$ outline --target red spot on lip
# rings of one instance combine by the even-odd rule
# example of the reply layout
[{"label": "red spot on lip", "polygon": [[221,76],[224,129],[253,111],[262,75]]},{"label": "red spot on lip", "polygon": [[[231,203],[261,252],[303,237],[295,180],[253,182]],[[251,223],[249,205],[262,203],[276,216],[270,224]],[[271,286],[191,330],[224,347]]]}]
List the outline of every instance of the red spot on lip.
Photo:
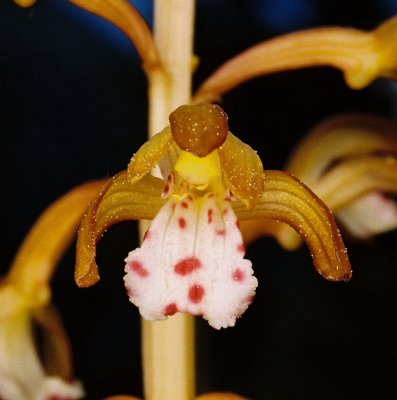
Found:
[{"label": "red spot on lip", "polygon": [[195,270],[201,267],[201,261],[197,258],[193,256],[188,258],[183,259],[176,264],[174,268],[175,273],[183,276],[187,275],[191,273]]},{"label": "red spot on lip", "polygon": [[130,269],[134,272],[141,277],[147,277],[149,274],[150,273],[146,270],[141,262],[135,260],[133,261],[128,263]]},{"label": "red spot on lip", "polygon": [[183,218],[179,218],[178,221],[179,226],[182,230],[183,229],[186,227],[186,220]]},{"label": "red spot on lip", "polygon": [[244,243],[240,243],[237,247],[237,250],[240,252],[245,253],[246,250],[245,247]]},{"label": "red spot on lip", "polygon": [[183,201],[182,203],[181,201],[181,206],[186,209],[188,208],[188,203],[187,203]]},{"label": "red spot on lip", "polygon": [[212,209],[208,209],[207,214],[208,224],[211,224],[213,219],[213,211]]},{"label": "red spot on lip", "polygon": [[172,316],[173,315],[178,311],[177,307],[175,303],[171,303],[167,305],[164,310],[164,315],[168,316]]},{"label": "red spot on lip", "polygon": [[232,279],[235,281],[239,282],[243,282],[245,278],[245,274],[244,273],[241,269],[237,268],[233,271],[232,275]]},{"label": "red spot on lip", "polygon": [[191,302],[196,304],[201,302],[203,298],[205,292],[204,288],[200,285],[194,285],[189,288],[188,297]]},{"label": "red spot on lip", "polygon": [[220,236],[225,236],[226,232],[226,230],[224,229],[220,230],[216,230],[216,234]]},{"label": "red spot on lip", "polygon": [[225,215],[228,213],[228,209],[223,209],[222,214]]},{"label": "red spot on lip", "polygon": [[167,183],[163,190],[163,193],[166,194],[169,192],[169,186]]}]

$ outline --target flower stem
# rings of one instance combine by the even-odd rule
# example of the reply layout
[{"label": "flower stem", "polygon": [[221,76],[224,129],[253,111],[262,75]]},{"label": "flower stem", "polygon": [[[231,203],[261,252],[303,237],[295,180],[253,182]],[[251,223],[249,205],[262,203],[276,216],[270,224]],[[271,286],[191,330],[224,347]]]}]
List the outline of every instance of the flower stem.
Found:
[{"label": "flower stem", "polygon": [[[154,29],[155,41],[160,58],[162,67],[148,71],[149,79],[149,136],[153,135],[168,125],[168,116],[176,107],[190,102],[191,94],[192,56],[194,12],[195,0],[155,0],[155,8]],[[194,318],[186,314],[178,314],[165,321],[155,322],[142,321],[142,340],[144,387],[145,400],[192,400],[195,394],[194,347]],[[143,233],[144,228],[142,223],[141,229]]]}]

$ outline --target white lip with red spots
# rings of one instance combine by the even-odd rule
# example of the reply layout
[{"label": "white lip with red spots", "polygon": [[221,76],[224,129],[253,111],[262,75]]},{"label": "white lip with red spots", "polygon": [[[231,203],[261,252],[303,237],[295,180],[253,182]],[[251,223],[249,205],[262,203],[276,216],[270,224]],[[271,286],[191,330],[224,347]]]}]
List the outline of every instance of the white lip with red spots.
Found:
[{"label": "white lip with red spots", "polygon": [[124,279],[130,301],[138,307],[142,316],[149,320],[161,320],[177,312],[186,312],[196,315],[201,315],[216,329],[234,326],[236,320],[247,308],[255,294],[258,280],[254,277],[250,261],[244,258],[244,248],[241,234],[238,228],[237,219],[229,201],[210,194],[203,197],[189,195],[175,204],[171,199],[165,204],[155,218],[141,247],[131,251],[126,259],[126,275]]}]

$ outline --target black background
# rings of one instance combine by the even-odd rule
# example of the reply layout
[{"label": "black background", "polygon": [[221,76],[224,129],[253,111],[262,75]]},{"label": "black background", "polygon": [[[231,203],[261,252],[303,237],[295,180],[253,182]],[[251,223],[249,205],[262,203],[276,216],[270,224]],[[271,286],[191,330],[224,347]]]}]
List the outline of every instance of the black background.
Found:
[{"label": "black background", "polygon": [[[1,167],[2,194],[1,198],[2,244],[0,248],[1,271],[5,273],[24,235],[39,214],[49,203],[72,187],[84,181],[113,174],[125,168],[131,156],[146,139],[146,81],[133,48],[121,33],[63,1],[39,1],[32,9],[20,9],[9,0],[2,0],[0,6],[0,25]],[[381,235],[370,243],[347,243],[355,275],[349,284],[336,284],[325,281],[314,271],[307,248],[290,253],[284,252],[271,238],[262,238],[247,249],[247,258],[251,259],[260,284],[255,302],[233,329],[214,331],[205,321],[197,320],[197,346],[198,392],[229,390],[254,399],[397,399],[397,297],[396,232]],[[102,276],[101,282],[91,289],[78,289],[73,282],[74,248],[67,253],[53,278],[54,300],[61,311],[73,345],[76,375],[83,381],[90,400],[118,393],[142,394],[139,341],[140,336],[138,311],[128,302],[123,285],[123,258],[137,244],[136,223],[130,222],[112,227],[99,244],[98,259]],[[397,94],[395,84],[380,79],[362,91],[353,91],[346,87],[340,72],[329,68],[319,68],[278,74],[256,79],[237,88],[225,96],[222,106],[229,115],[231,130],[258,151],[266,168],[279,169],[295,144],[306,131],[324,118],[343,112],[361,112],[394,117]],[[392,14],[394,5],[389,1],[282,1],[250,0],[198,0],[195,48],[201,62],[195,78],[195,86],[224,61],[255,42],[292,30],[323,25],[339,25],[370,29]]]}]

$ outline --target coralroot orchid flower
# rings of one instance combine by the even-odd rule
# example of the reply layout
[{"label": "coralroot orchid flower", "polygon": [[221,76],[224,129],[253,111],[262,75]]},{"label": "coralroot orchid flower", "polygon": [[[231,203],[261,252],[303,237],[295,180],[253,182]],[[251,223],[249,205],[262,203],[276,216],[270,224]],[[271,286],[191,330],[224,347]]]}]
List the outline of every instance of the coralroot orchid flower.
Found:
[{"label": "coralroot orchid flower", "polygon": [[[251,262],[244,258],[245,250],[238,224],[238,220],[250,220],[258,218],[269,218],[286,222],[295,228],[307,242],[319,273],[329,280],[348,280],[351,275],[350,266],[341,237],[326,206],[304,185],[289,175],[278,171],[264,171],[257,153],[229,132],[226,113],[216,105],[201,104],[180,107],[170,115],[170,125],[142,146],[132,159],[126,171],[117,175],[106,184],[88,208],[79,230],[75,278],[78,286],[90,286],[99,279],[95,258],[96,243],[110,225],[126,219],[154,219],[141,246],[126,257],[126,271],[125,284],[131,301],[138,306],[142,315],[149,320],[164,319],[178,311],[202,316],[215,328],[233,326],[237,317],[243,313],[253,298],[258,281],[252,275]],[[150,172],[155,165],[160,163],[172,145],[176,148],[178,157],[166,180],[153,177]]]},{"label": "coralroot orchid flower", "polygon": [[[88,203],[103,183],[98,181],[79,186],[55,202],[42,214],[25,239],[16,256],[9,272],[0,282],[0,399],[5,400],[46,400],[57,399],[62,400],[81,399],[84,394],[81,384],[73,379],[71,363],[70,346],[59,316],[55,309],[50,303],[50,295],[49,282],[59,258],[68,247],[77,229],[78,223]],[[40,358],[34,336],[34,326],[42,331],[44,362]]]},{"label": "coralroot orchid flower", "polygon": [[[303,181],[324,201],[347,231],[354,237],[360,239],[367,239],[377,234],[397,228],[397,206],[391,195],[397,195],[397,124],[384,118],[351,114],[328,119],[313,129],[301,142],[290,157],[285,169]],[[272,232],[285,247],[293,249],[301,243],[300,239],[289,227],[279,225]],[[249,241],[268,233],[259,220],[252,224],[247,234]]]}]

